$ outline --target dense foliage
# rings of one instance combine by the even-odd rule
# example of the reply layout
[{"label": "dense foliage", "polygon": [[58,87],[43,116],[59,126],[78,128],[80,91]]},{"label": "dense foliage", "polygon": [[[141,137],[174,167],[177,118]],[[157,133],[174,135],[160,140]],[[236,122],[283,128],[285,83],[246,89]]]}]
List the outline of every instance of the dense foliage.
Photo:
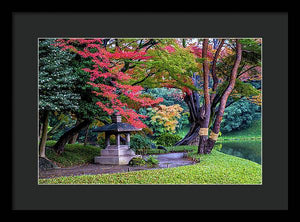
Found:
[{"label": "dense foliage", "polygon": [[[104,43],[102,39],[67,39],[69,40],[59,39],[57,45],[65,50],[70,50],[76,53],[82,57],[90,59],[93,63],[92,67],[88,66],[82,69],[84,71],[90,74],[90,78],[89,85],[93,86],[93,93],[100,98],[96,103],[103,111],[110,115],[117,113],[121,115],[130,123],[138,128],[144,128],[147,126],[141,122],[140,118],[145,118],[145,116],[139,114],[134,110],[128,107],[128,104],[124,102],[124,96],[133,101],[139,103],[144,107],[151,106],[162,101],[161,97],[154,100],[150,98],[141,96],[142,87],[137,85],[135,86],[127,84],[130,79],[133,71],[128,69],[131,62],[135,66],[139,66],[140,61],[145,61],[149,58],[146,54],[145,50],[134,50],[130,48],[122,49],[116,43],[112,48],[104,46]],[[101,81],[98,84],[95,80]]]},{"label": "dense foliage", "polygon": [[147,89],[146,93],[154,97],[155,98],[163,98],[163,101],[159,104],[162,105],[171,106],[175,104],[176,104],[180,105],[183,109],[184,111],[188,111],[188,109],[187,105],[184,101],[183,96],[184,96],[181,90],[172,88],[161,87],[163,88],[159,88]]},{"label": "dense foliage", "polygon": [[[93,134],[90,129],[94,127],[94,122],[97,121],[104,125],[110,123],[110,115],[117,113],[121,115],[124,121],[143,129],[143,134],[154,139],[165,134],[176,134],[185,127],[190,129],[185,138],[190,142],[198,136],[199,128],[210,128],[209,132],[219,133],[219,121],[221,125],[221,131],[225,133],[246,128],[251,122],[259,117],[259,106],[261,102],[261,39],[146,39],[115,39],[95,38],[93,39],[55,39],[40,40],[39,44],[40,66],[39,80],[40,100],[40,110],[55,111],[49,114],[50,127],[48,131],[49,137],[60,141],[57,148],[61,149],[71,136],[78,135],[77,141],[82,142],[88,137],[94,140],[98,137],[99,143],[103,144],[103,136]],[[237,64],[234,75],[232,74],[234,65]],[[71,131],[79,125],[76,133]],[[224,112],[224,104],[228,104]],[[241,57],[237,63],[237,57]],[[210,109],[205,108],[206,104]]]},{"label": "dense foliage", "polygon": [[78,109],[78,105],[80,97],[75,91],[74,93],[76,76],[74,73],[74,69],[71,65],[71,60],[75,57],[71,53],[66,51],[62,51],[59,47],[54,47],[55,39],[40,39],[39,42],[39,111],[69,111]]},{"label": "dense foliage", "polygon": [[178,128],[180,117],[181,119],[181,113],[183,110],[179,104],[173,104],[175,105],[167,106],[163,105],[159,105],[153,108],[147,108],[147,113],[146,113],[149,118],[143,121],[152,129],[154,136],[158,136],[164,133],[174,133],[176,132],[176,128]]},{"label": "dense foliage", "polygon": [[131,136],[130,147],[132,149],[137,153],[139,154],[142,153],[144,154],[147,150],[151,148],[151,146],[152,142],[150,138],[139,134],[134,134],[136,135]]},{"label": "dense foliage", "polygon": [[226,108],[221,125],[221,132],[223,133],[227,133],[235,130],[241,130],[249,127],[253,122],[253,121],[261,118],[261,107],[253,103],[246,99],[240,99],[240,100],[236,102],[227,108]]},{"label": "dense foliage", "polygon": [[182,137],[176,134],[165,133],[156,138],[156,143],[157,145],[168,146],[166,147],[172,146],[181,139],[182,139]]}]

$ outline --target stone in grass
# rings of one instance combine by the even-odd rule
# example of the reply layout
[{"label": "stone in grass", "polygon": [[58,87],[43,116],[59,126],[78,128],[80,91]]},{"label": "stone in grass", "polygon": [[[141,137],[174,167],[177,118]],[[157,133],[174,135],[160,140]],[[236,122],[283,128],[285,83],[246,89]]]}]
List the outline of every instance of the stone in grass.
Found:
[{"label": "stone in grass", "polygon": [[47,158],[39,157],[39,169],[42,170],[56,169],[60,168],[48,159]]}]

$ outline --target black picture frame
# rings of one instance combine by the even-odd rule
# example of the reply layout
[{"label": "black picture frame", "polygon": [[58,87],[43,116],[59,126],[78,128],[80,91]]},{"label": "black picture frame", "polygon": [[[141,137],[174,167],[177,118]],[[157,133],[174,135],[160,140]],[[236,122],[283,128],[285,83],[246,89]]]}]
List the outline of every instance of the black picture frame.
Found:
[{"label": "black picture frame", "polygon": [[[12,12],[12,123],[12,210],[19,210],[288,210],[289,196],[288,181],[291,177],[288,159],[292,151],[289,142],[288,119],[288,86],[290,75],[288,51],[292,47],[288,44],[289,18],[288,12]],[[263,43],[263,185],[56,185],[37,185],[37,119],[38,113],[37,104],[37,39],[45,37],[106,37],[263,37]]]}]

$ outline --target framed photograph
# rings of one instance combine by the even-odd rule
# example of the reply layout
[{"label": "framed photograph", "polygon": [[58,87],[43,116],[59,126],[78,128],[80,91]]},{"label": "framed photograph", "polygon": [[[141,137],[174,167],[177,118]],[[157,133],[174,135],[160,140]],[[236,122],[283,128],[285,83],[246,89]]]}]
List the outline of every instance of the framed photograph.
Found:
[{"label": "framed photograph", "polygon": [[75,13],[49,12],[45,13],[23,12],[12,12],[13,64],[13,210],[288,210],[288,159],[290,151],[288,144],[288,79],[290,75],[288,55],[288,12],[232,12],[228,13],[206,12],[95,12]]}]

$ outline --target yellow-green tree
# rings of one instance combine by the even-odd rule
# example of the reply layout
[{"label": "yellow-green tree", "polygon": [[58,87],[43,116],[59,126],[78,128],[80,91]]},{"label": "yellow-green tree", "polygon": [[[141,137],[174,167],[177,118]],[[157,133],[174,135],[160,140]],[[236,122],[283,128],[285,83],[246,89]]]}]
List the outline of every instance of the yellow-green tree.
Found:
[{"label": "yellow-green tree", "polygon": [[182,113],[183,109],[179,104],[175,104],[175,105],[168,106],[164,105],[160,105],[156,107],[149,109],[151,110],[150,114],[151,118],[150,122],[154,131],[154,135],[159,135],[163,133],[174,133],[176,132],[176,128],[178,125],[178,120],[181,116],[181,111]]}]

